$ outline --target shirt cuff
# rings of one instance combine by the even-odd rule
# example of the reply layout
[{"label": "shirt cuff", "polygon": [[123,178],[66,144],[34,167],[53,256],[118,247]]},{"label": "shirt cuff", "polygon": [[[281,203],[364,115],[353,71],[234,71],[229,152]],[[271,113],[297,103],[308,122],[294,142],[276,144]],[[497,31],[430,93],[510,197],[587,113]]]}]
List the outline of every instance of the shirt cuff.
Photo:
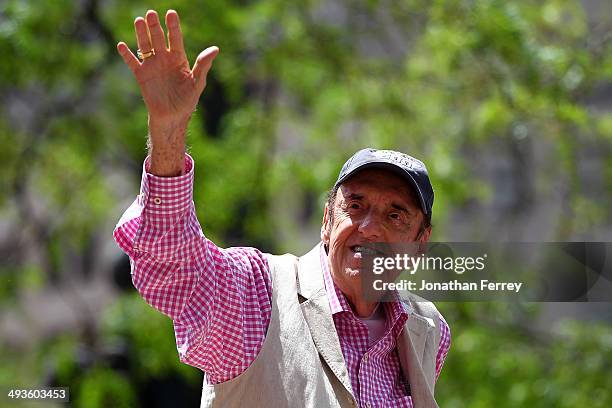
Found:
[{"label": "shirt cuff", "polygon": [[138,199],[139,203],[144,207],[144,212],[157,215],[170,215],[183,212],[190,208],[193,198],[194,162],[191,156],[185,153],[185,171],[183,175],[172,177],[162,177],[154,175],[148,172],[150,165],[150,155],[145,160],[143,166],[142,180],[140,193]]}]

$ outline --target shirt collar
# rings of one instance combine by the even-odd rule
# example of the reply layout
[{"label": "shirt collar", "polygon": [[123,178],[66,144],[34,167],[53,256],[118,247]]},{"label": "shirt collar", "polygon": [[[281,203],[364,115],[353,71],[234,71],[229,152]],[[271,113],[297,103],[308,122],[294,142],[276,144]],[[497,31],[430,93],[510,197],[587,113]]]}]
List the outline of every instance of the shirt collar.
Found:
[{"label": "shirt collar", "polygon": [[320,259],[324,277],[325,288],[329,302],[332,315],[342,312],[352,312],[349,304],[346,298],[333,281],[329,268],[328,258],[323,242],[320,245]]},{"label": "shirt collar", "polygon": [[[328,257],[323,242],[320,245],[320,257],[321,267],[323,271],[325,287],[332,315],[335,315],[342,312],[347,312],[356,318],[345,296],[333,281],[329,267]],[[384,308],[386,315],[387,322],[393,322],[394,328],[399,322],[402,326],[408,317],[409,307],[402,302],[398,293],[394,290],[390,294],[394,300],[390,302],[384,302]]]}]

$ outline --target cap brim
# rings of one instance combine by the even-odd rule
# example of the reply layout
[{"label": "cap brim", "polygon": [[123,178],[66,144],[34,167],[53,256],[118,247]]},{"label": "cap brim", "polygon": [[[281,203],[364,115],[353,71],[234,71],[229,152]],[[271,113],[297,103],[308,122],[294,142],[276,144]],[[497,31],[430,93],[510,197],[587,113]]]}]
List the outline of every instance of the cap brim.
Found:
[{"label": "cap brim", "polygon": [[365,163],[357,167],[343,176],[335,182],[335,187],[337,187],[358,172],[367,169],[377,168],[391,171],[409,182],[416,192],[418,197],[421,208],[425,215],[429,215],[422,192],[418,185],[410,173],[395,164],[386,162],[372,162],[368,163]]}]

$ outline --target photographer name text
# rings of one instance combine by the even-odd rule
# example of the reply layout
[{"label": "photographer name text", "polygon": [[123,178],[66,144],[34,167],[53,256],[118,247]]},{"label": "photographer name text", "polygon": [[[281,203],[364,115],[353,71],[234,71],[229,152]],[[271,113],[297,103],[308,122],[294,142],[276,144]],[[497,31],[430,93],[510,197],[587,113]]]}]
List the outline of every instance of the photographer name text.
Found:
[{"label": "photographer name text", "polygon": [[519,293],[524,282],[495,282],[484,279],[479,282],[462,282],[454,280],[443,282],[429,282],[425,280],[421,280],[420,285],[415,281],[405,279],[394,282],[385,282],[382,280],[373,280],[373,288],[378,291],[394,290],[405,291],[488,291],[511,292]]}]

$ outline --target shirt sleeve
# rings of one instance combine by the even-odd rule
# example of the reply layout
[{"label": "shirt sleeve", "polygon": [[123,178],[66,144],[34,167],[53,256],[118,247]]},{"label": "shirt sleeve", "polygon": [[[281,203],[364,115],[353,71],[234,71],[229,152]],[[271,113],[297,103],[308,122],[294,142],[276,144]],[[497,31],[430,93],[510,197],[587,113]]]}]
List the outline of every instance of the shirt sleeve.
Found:
[{"label": "shirt sleeve", "polygon": [[262,346],[271,317],[271,281],[269,265],[264,255],[255,248],[220,248],[205,237],[196,216],[193,201],[194,164],[191,156],[185,155],[185,174],[177,177],[159,177],[148,173],[149,159],[145,160],[140,193],[121,218],[114,231],[114,238],[118,245],[130,258],[133,284],[146,302],[173,320],[179,358],[185,363],[202,369],[209,384],[224,382],[239,375],[252,363]]},{"label": "shirt sleeve", "polygon": [[440,324],[440,338],[438,350],[436,360],[436,381],[437,381],[446,358],[450,348],[451,342],[451,334],[449,326],[442,315],[443,314],[439,314]]}]

